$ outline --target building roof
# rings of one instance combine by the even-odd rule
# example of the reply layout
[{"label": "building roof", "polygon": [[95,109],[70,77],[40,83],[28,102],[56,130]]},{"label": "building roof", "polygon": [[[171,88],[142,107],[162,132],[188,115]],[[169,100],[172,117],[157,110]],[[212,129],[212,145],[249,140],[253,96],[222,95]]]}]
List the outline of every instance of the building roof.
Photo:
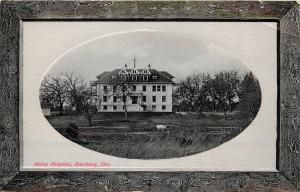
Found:
[{"label": "building roof", "polygon": [[110,71],[106,71],[102,73],[95,77],[99,79],[106,75],[110,73]]},{"label": "building roof", "polygon": [[161,73],[171,79],[175,77],[169,73],[165,71],[158,71]]},{"label": "building roof", "polygon": [[[174,83],[172,79],[173,78],[175,78],[172,75],[164,71],[158,71],[155,69],[148,69],[151,74],[149,75],[148,80],[149,81],[143,81],[141,73],[140,75],[138,75],[138,80],[133,82],[135,83],[165,83],[172,84]],[[93,83],[104,83],[111,84],[115,83],[120,82],[120,79],[118,79],[119,75],[119,72],[123,69],[114,69],[114,70],[110,72],[106,71],[97,76],[98,80],[97,80]],[[131,69],[126,69],[125,68],[126,72],[130,73],[133,70]],[[146,69],[137,69],[139,73],[140,73]],[[114,78],[113,80],[112,76],[116,76],[115,80]],[[153,76],[157,76],[157,78],[153,78]]]}]

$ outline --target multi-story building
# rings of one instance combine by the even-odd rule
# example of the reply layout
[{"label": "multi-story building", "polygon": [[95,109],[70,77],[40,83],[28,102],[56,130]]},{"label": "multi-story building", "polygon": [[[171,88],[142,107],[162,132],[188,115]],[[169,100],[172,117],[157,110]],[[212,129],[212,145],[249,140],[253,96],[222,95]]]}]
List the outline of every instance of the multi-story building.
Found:
[{"label": "multi-story building", "polygon": [[[112,71],[108,71],[104,72],[97,76],[97,80],[92,83],[94,90],[96,90],[97,94],[101,101],[99,109],[99,112],[117,112],[124,111],[125,105],[128,112],[141,112],[145,111],[152,112],[172,112],[172,94],[174,82],[174,76],[165,71],[159,71],[155,69],[152,69],[149,63],[148,68],[142,69],[136,69],[135,66],[131,69],[127,68],[127,64],[121,69],[115,69]],[[126,88],[126,103],[124,103],[124,98],[116,93],[117,86],[122,86],[130,86],[130,89]]]}]

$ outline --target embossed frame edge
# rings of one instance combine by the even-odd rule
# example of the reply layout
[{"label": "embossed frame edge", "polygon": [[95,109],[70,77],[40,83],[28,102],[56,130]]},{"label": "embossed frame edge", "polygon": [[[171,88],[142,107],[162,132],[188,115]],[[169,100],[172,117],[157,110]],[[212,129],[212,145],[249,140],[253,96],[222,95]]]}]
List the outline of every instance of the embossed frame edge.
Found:
[{"label": "embossed frame edge", "polygon": [[[0,1],[0,126],[0,189],[11,191],[19,190],[40,191],[50,190],[45,183],[47,181],[54,185],[61,182],[76,182],[80,178],[84,178],[85,183],[80,183],[79,188],[88,191],[92,191],[100,188],[104,191],[126,189],[135,189],[157,191],[173,191],[177,190],[186,191],[191,187],[194,189],[198,188],[229,191],[236,190],[253,191],[264,188],[268,190],[278,188],[285,190],[292,190],[290,182],[298,192],[300,188],[300,114],[300,42],[299,38],[300,24],[299,4],[292,1],[280,1],[276,2],[262,1],[207,1],[203,2],[187,1],[144,1],[140,2],[132,1],[123,2],[119,1],[15,1]],[[141,21],[152,20],[168,20],[207,21],[211,20],[252,21],[258,20],[265,21],[276,21],[278,25],[278,102],[277,172],[272,173],[254,172],[104,172],[87,172],[83,173],[71,172],[19,172],[20,161],[19,128],[19,94],[20,87],[19,80],[21,71],[19,67],[21,54],[20,47],[20,37],[21,23],[28,20],[37,21],[66,20],[70,21],[113,20]],[[122,178],[127,178],[131,181],[130,185],[120,185]],[[169,185],[167,181],[172,180],[173,177],[174,183]],[[92,184],[95,180],[102,184],[96,185]],[[200,181],[196,186],[192,181]]]}]

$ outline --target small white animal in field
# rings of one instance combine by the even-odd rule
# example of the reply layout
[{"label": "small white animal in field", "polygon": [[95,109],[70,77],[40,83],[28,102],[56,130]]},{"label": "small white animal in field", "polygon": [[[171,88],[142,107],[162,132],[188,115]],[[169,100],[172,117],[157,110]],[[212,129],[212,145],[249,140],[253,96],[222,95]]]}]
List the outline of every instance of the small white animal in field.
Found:
[{"label": "small white animal in field", "polygon": [[159,131],[163,131],[166,130],[167,127],[164,125],[156,125],[156,129]]}]

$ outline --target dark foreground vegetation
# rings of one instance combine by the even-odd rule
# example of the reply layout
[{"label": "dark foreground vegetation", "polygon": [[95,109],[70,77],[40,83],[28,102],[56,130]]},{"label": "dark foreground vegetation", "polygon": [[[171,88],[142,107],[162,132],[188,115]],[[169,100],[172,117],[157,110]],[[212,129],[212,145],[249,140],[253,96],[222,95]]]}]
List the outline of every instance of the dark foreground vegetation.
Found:
[{"label": "dark foreground vegetation", "polygon": [[[49,123],[59,132],[71,140],[87,148],[106,154],[125,158],[148,159],[159,159],[180,157],[197,153],[213,148],[233,138],[248,126],[249,122],[246,118],[241,118],[239,113],[235,112],[229,113],[226,121],[222,113],[217,113],[211,112],[201,114],[200,119],[198,114],[194,113],[180,114],[173,114],[157,116],[146,116],[129,114],[130,120],[128,121],[121,120],[120,115],[97,113],[95,119],[100,119],[94,121],[93,126],[89,126],[89,123],[83,115],[50,117]],[[167,125],[166,130],[157,130],[155,125]]]}]

